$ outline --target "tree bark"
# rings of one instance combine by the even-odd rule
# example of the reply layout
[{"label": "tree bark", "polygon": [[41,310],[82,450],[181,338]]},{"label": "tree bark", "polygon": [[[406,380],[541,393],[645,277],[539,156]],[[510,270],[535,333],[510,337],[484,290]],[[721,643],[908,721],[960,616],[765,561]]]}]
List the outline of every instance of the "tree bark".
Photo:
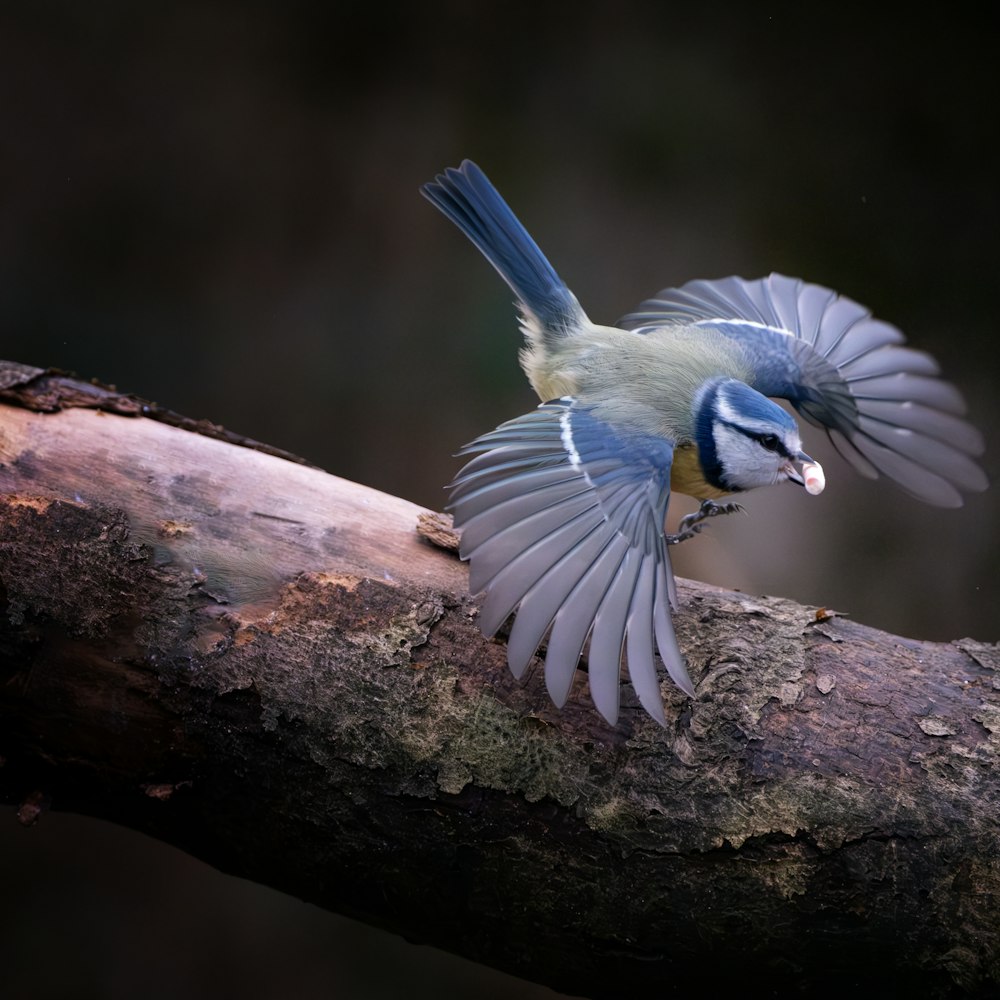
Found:
[{"label": "tree bark", "polygon": [[0,793],[29,823],[47,806],[98,815],[160,837],[224,870],[567,992],[615,999],[645,988],[820,994],[846,987],[908,989],[920,996],[990,995],[1000,980],[1000,652],[971,639],[939,645],[888,635],[818,609],[681,582],[677,630],[699,689],[690,701],[665,680],[666,730],[644,715],[626,684],[620,725],[608,728],[590,705],[583,670],[563,711],[549,705],[539,668],[521,685],[506,670],[503,643],[481,638],[448,526],[413,505],[331,476],[207,425],[198,425],[109,389],[10,364],[0,374]]}]

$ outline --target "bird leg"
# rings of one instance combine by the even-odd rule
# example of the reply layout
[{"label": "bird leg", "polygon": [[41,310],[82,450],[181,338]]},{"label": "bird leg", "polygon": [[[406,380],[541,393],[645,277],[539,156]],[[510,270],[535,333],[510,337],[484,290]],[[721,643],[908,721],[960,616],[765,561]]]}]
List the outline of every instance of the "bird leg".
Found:
[{"label": "bird leg", "polygon": [[714,517],[743,511],[744,509],[739,503],[729,502],[719,504],[709,498],[701,502],[699,510],[682,518],[678,525],[679,531],[675,534],[664,536],[668,545],[676,544],[694,537],[701,531],[707,520]]}]

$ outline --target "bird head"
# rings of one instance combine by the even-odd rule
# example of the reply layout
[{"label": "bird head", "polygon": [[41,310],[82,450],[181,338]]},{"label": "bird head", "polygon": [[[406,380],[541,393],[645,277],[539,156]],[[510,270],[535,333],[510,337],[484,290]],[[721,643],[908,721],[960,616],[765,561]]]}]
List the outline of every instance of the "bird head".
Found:
[{"label": "bird head", "polygon": [[806,484],[796,462],[812,463],[812,459],[804,453],[796,421],[778,405],[740,380],[729,378],[720,378],[709,381],[696,396],[694,407],[695,429],[700,461],[707,481],[716,488],[728,492],[740,492],[789,480],[800,485]]}]

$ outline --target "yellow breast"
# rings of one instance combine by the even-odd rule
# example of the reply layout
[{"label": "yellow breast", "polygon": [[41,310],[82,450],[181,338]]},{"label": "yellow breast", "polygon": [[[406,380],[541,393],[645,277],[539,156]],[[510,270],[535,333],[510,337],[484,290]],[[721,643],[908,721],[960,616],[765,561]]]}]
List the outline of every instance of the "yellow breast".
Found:
[{"label": "yellow breast", "polygon": [[729,495],[726,491],[715,488],[706,482],[698,456],[697,447],[692,443],[675,447],[671,472],[671,490],[699,499],[715,499]]}]

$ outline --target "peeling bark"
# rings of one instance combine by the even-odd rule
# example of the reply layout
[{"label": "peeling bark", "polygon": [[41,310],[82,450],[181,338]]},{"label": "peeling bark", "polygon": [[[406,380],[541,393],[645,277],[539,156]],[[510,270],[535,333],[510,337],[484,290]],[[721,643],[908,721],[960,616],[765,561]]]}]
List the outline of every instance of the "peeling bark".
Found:
[{"label": "peeling bark", "polygon": [[677,632],[699,687],[692,702],[665,681],[666,730],[645,716],[626,685],[622,721],[612,730],[592,710],[581,671],[566,709],[551,708],[538,669],[521,685],[506,671],[503,644],[480,637],[463,567],[450,551],[448,526],[411,504],[338,479],[207,425],[209,430],[102,387],[10,364],[0,375],[0,796],[31,823],[47,805],[108,818],[170,841],[219,868],[568,992],[601,998],[682,987],[816,995],[843,988],[908,989],[920,996],[992,995],[1000,978],[1000,651],[973,640],[938,645],[896,637],[785,600],[753,598],[681,581]]}]

